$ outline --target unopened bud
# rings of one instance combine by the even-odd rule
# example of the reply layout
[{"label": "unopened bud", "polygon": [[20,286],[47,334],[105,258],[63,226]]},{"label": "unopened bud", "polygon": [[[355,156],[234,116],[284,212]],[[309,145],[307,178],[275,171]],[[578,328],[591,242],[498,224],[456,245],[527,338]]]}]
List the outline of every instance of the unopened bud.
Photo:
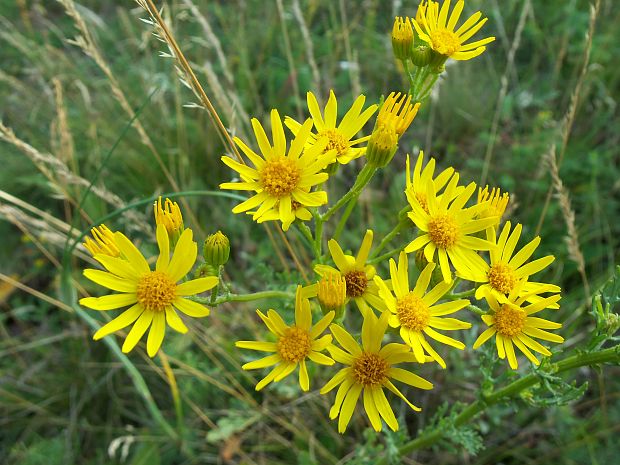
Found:
[{"label": "unopened bud", "polygon": [[341,275],[333,273],[327,273],[317,284],[317,298],[324,314],[333,311],[336,313],[335,318],[337,319],[342,316],[346,299],[346,281]]},{"label": "unopened bud", "polygon": [[392,159],[398,146],[398,136],[391,125],[380,125],[373,131],[369,140],[366,153],[367,160],[370,165],[379,168],[387,166]]},{"label": "unopened bud", "polygon": [[203,254],[205,260],[207,264],[217,267],[225,265],[229,259],[230,249],[230,243],[228,237],[219,231],[208,236],[204,243]]},{"label": "unopened bud", "polygon": [[411,21],[409,17],[396,17],[394,23],[392,33],[392,43],[394,55],[397,59],[404,60],[410,58],[414,41],[414,36]]},{"label": "unopened bud", "polygon": [[425,67],[430,63],[432,55],[432,50],[429,46],[425,45],[421,45],[416,47],[412,50],[411,56],[411,60],[414,65],[420,67]]}]

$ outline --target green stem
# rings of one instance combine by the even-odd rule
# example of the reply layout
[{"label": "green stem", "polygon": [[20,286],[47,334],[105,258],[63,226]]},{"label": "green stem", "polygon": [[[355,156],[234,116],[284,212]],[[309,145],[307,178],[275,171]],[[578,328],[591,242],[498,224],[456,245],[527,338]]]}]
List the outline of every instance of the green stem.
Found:
[{"label": "green stem", "polygon": [[458,293],[455,293],[447,294],[443,297],[451,300],[455,300],[471,296],[475,294],[476,288]]},{"label": "green stem", "polygon": [[[536,373],[531,373],[480,399],[475,401],[465,408],[454,420],[454,426],[459,426],[465,423],[490,406],[515,396],[524,390],[534,385],[540,381],[540,376]],[[584,366],[590,366],[605,363],[620,363],[620,344],[610,348],[583,354],[577,354],[566,358],[555,364],[551,365],[554,373],[560,373]],[[447,428],[437,428],[426,433],[400,447],[398,451],[399,456],[405,455],[415,450],[430,446],[442,439]],[[386,456],[377,462],[377,465],[388,465],[388,457]]]},{"label": "green stem", "polygon": [[327,211],[321,218],[321,223],[326,221],[337,211],[351,199],[358,196],[374,175],[377,169],[366,164],[359,174],[354,184],[349,191],[330,208]]},{"label": "green stem", "polygon": [[433,74],[432,78],[430,79],[428,83],[421,92],[420,95],[421,95],[418,101],[424,101],[429,95],[432,88],[437,80],[439,76],[439,74]]},{"label": "green stem", "polygon": [[322,247],[323,225],[324,221],[323,218],[317,218],[315,222],[315,235],[314,246],[315,258],[317,262],[321,263],[322,255]]},{"label": "green stem", "polygon": [[372,252],[369,257],[371,259],[375,257],[379,253],[406,225],[405,221],[401,221],[384,237],[378,245]]},{"label": "green stem", "polygon": [[214,305],[216,306],[228,302],[246,302],[263,299],[274,298],[293,298],[294,294],[286,291],[270,290],[272,291],[264,291],[246,294],[228,294],[219,297],[212,303],[210,298],[200,297],[193,297],[192,300],[207,305]]},{"label": "green stem", "polygon": [[[296,222],[294,223],[297,228],[307,240],[309,243],[310,247],[315,248],[315,241],[314,240],[312,233],[310,229],[305,223],[301,222]],[[315,249],[315,253],[316,253],[316,249]]]},{"label": "green stem", "polygon": [[375,264],[387,259],[401,252],[406,246],[407,245],[403,245],[399,247],[394,249],[393,249],[386,253],[367,261],[368,264]]},{"label": "green stem", "polygon": [[343,230],[347,220],[351,213],[357,203],[357,197],[350,200],[338,223],[333,236],[333,239],[338,240],[342,231]]},{"label": "green stem", "polygon": [[409,93],[411,93],[414,88],[414,84],[417,77],[420,71],[420,67],[415,67],[415,72],[411,73],[408,60],[402,60],[404,69],[407,75],[408,80],[410,89]]}]

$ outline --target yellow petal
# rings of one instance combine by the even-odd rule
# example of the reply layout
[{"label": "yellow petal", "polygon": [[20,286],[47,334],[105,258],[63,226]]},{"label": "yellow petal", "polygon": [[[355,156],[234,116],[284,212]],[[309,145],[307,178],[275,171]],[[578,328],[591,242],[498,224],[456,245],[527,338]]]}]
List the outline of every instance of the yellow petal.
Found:
[{"label": "yellow petal", "polygon": [[152,324],[150,328],[148,337],[147,342],[147,353],[151,358],[155,356],[160,348],[164,338],[165,334],[165,314],[161,312],[156,312],[158,313],[154,313],[153,318]]},{"label": "yellow petal", "polygon": [[151,311],[144,311],[137,320],[130,331],[125,340],[122,347],[122,352],[127,353],[131,351],[137,344],[149,327],[152,321],[154,313]]},{"label": "yellow petal", "polygon": [[173,301],[173,305],[179,310],[188,316],[200,318],[208,316],[210,313],[210,309],[197,302],[182,298],[179,297]]},{"label": "yellow petal", "polygon": [[188,281],[187,281],[176,286],[176,296],[186,296],[199,294],[215,287],[219,283],[219,278],[210,276],[208,277],[200,278]]},{"label": "yellow petal", "polygon": [[98,340],[106,336],[122,329],[133,323],[142,313],[144,309],[141,305],[137,304],[122,313],[102,327],[94,334],[93,339]]},{"label": "yellow petal", "polygon": [[79,304],[95,310],[100,310],[102,311],[116,309],[137,303],[137,295],[133,292],[128,294],[113,294],[100,297],[88,297],[80,299]]},{"label": "yellow petal", "polygon": [[85,269],[83,273],[86,278],[109,289],[121,292],[135,293],[137,288],[136,281],[122,278],[111,273],[99,270],[91,269]]}]

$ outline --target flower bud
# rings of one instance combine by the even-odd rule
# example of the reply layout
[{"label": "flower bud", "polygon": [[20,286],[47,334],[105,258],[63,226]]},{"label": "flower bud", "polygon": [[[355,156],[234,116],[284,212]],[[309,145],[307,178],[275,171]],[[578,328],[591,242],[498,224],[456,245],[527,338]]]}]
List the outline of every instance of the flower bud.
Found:
[{"label": "flower bud", "polygon": [[394,130],[394,128],[388,125],[380,125],[373,131],[369,140],[366,153],[367,160],[370,165],[379,168],[386,167],[392,159],[398,146],[398,136]]},{"label": "flower bud", "polygon": [[89,252],[93,256],[100,254],[106,255],[117,258],[121,255],[120,251],[116,245],[115,237],[113,232],[102,223],[100,226],[91,228],[92,240],[90,237],[86,237],[83,245]]},{"label": "flower bud", "polygon": [[171,245],[174,246],[180,237],[184,229],[183,218],[178,204],[167,198],[162,202],[161,195],[154,204],[154,214],[156,225],[163,224],[167,231]]},{"label": "flower bud", "polygon": [[335,312],[335,318],[337,319],[341,318],[344,310],[344,306],[346,302],[346,281],[342,275],[334,273],[328,273],[322,277],[320,281],[317,284],[317,297],[323,313],[326,314],[331,311]]},{"label": "flower bud", "polygon": [[409,17],[396,17],[394,23],[392,33],[392,43],[394,55],[397,59],[404,60],[410,58],[414,41],[414,36],[411,21]]},{"label": "flower bud", "polygon": [[421,45],[416,47],[412,50],[411,56],[411,60],[414,65],[420,67],[425,67],[430,63],[432,55],[432,50],[429,46],[425,45]]},{"label": "flower bud", "polygon": [[204,243],[203,251],[203,255],[206,262],[209,265],[217,267],[225,265],[229,259],[230,247],[229,239],[220,230],[215,233],[208,236]]}]

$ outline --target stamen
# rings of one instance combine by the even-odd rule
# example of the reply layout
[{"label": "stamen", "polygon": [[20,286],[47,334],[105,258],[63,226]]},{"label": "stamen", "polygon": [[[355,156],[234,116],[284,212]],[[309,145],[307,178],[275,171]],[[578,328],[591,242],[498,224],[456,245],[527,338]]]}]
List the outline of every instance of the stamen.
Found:
[{"label": "stamen", "polygon": [[347,296],[351,298],[361,297],[364,293],[368,285],[368,278],[363,270],[354,270],[347,272],[344,276],[346,282],[346,286]]},{"label": "stamen", "polygon": [[291,362],[298,362],[304,359],[310,351],[311,345],[310,337],[307,331],[295,326],[292,326],[286,330],[285,335],[280,337],[277,343],[277,350],[280,356],[285,360]]},{"label": "stamen", "polygon": [[279,198],[287,196],[297,187],[301,178],[301,171],[295,161],[282,157],[274,159],[268,160],[260,173],[260,181],[265,191],[271,196]]},{"label": "stamen", "polygon": [[157,271],[153,271],[140,278],[137,287],[137,301],[141,304],[148,310],[160,312],[166,309],[176,297],[176,283],[171,280],[169,276],[165,273]]},{"label": "stamen", "polygon": [[497,263],[490,268],[487,274],[489,280],[489,284],[496,290],[504,294],[509,294],[515,286],[517,279],[512,268],[508,265],[501,263]]},{"label": "stamen", "polygon": [[494,322],[498,333],[504,336],[513,337],[521,333],[527,317],[525,311],[519,308],[505,304],[494,315]]},{"label": "stamen", "polygon": [[439,248],[448,249],[455,245],[459,236],[459,229],[456,221],[449,213],[444,215],[439,215],[431,218],[428,223],[428,233],[432,242]]},{"label": "stamen", "polygon": [[361,384],[365,386],[372,385],[381,385],[387,378],[387,373],[390,367],[390,365],[381,357],[377,354],[373,353],[364,352],[355,360],[352,366],[353,371],[353,375],[357,383]]},{"label": "stamen", "polygon": [[420,331],[427,327],[431,315],[428,307],[422,300],[422,299],[410,292],[409,294],[397,300],[396,306],[397,316],[402,326],[413,331]]},{"label": "stamen", "polygon": [[325,153],[331,150],[336,150],[338,156],[344,155],[350,148],[348,143],[344,136],[338,131],[334,129],[325,129],[318,134],[318,138],[325,137],[327,140],[327,144],[324,150],[324,154]]},{"label": "stamen", "polygon": [[440,29],[436,29],[430,33],[430,37],[432,44],[432,48],[440,54],[446,56],[450,56],[459,51],[461,46],[458,36],[453,32],[447,29],[444,28]]}]

